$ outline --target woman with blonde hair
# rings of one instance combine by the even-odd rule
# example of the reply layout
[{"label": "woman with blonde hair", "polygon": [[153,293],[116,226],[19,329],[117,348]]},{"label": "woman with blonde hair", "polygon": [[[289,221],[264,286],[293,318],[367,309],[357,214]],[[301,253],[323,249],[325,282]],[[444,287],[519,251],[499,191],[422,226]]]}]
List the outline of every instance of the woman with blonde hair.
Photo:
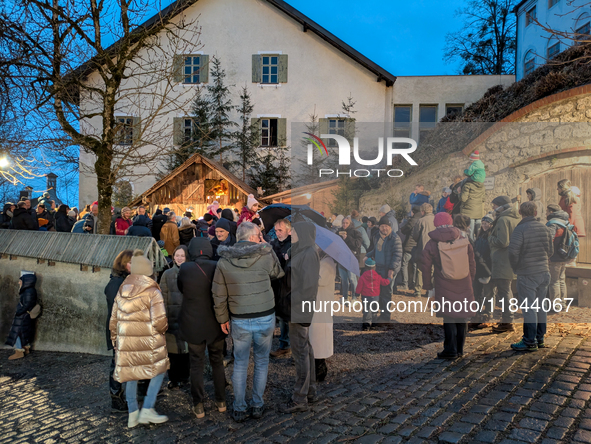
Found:
[{"label": "woman with blonde hair", "polygon": [[190,374],[190,366],[187,342],[181,339],[179,328],[179,320],[181,313],[181,307],[183,300],[183,295],[179,289],[177,282],[180,266],[189,260],[188,248],[184,245],[180,245],[174,250],[172,258],[173,258],[172,267],[165,271],[162,276],[160,282],[162,295],[164,302],[169,325],[169,329],[166,333],[166,341],[168,354],[170,362],[170,368],[168,372],[169,381],[168,388],[172,390],[180,388],[182,383],[188,381]]},{"label": "woman with blonde hair", "polygon": [[[139,424],[162,423],[167,421],[168,417],[158,414],[154,409],[156,398],[169,365],[165,335],[168,325],[164,303],[160,289],[154,278],[152,261],[143,256],[133,256],[131,260],[130,274],[123,282],[116,296],[110,320],[111,341],[115,350],[115,370],[112,378],[121,383],[126,383],[125,390],[129,414],[127,427],[132,428]],[[137,382],[146,379],[150,380],[149,387],[140,412],[137,399]]]},{"label": "woman with blonde hair", "polygon": [[188,247],[189,244],[192,238],[194,238],[196,234],[196,227],[191,221],[188,217],[182,217],[179,228],[179,240],[181,245]]},{"label": "woman with blonde hair", "polygon": [[569,215],[569,223],[574,226],[574,230],[579,237],[586,237],[584,220],[582,215],[581,200],[574,192],[569,179],[563,179],[558,182],[557,187],[558,194],[561,196],[559,203],[560,208]]}]

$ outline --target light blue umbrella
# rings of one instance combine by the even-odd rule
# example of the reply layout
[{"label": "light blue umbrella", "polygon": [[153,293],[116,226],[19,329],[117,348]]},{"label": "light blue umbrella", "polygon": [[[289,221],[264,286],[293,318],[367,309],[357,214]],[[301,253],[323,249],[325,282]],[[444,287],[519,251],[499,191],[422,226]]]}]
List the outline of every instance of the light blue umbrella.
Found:
[{"label": "light blue umbrella", "polygon": [[315,242],[325,253],[336,261],[344,268],[358,276],[360,276],[360,272],[358,260],[346,244],[344,240],[338,235],[325,228],[316,225],[316,235]]}]

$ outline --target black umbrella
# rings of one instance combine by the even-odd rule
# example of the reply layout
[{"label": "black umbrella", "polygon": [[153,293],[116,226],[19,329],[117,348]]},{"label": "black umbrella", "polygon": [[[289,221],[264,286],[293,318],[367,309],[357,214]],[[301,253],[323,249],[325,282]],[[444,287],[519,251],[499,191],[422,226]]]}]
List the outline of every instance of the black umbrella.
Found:
[{"label": "black umbrella", "polygon": [[326,229],[326,220],[324,216],[306,205],[292,205],[280,203],[276,203],[265,207],[258,212],[261,218],[267,233],[273,228],[274,224],[278,219],[287,218],[293,223],[300,221],[309,221]]}]

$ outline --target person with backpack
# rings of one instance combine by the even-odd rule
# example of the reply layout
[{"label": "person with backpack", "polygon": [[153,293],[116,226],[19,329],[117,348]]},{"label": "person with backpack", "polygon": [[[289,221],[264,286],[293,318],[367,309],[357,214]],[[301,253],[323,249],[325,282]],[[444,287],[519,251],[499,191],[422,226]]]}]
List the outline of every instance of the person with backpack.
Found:
[{"label": "person with backpack", "polygon": [[[462,356],[467,332],[467,320],[474,314],[466,309],[474,299],[472,283],[476,274],[476,266],[473,249],[468,238],[462,236],[459,229],[452,226],[452,217],[446,212],[435,214],[434,223],[436,229],[429,233],[430,240],[426,244],[423,250],[420,265],[423,276],[430,276],[433,271],[433,282],[429,279],[424,280],[423,285],[426,290],[435,289],[435,301],[439,302],[441,308],[436,316],[443,317],[444,329],[444,350],[436,355],[441,359],[455,359]],[[454,302],[459,302],[460,308],[454,307]]]},{"label": "person with backpack", "polygon": [[[528,201],[521,204],[519,212],[522,218],[511,235],[508,251],[510,265],[517,276],[517,289],[520,307],[522,310],[524,319],[522,339],[518,342],[510,345],[512,349],[518,351],[533,351],[545,347],[544,338],[546,331],[547,312],[544,308],[544,302],[550,282],[549,259],[553,254],[553,239],[549,229],[536,218],[536,204],[532,201]],[[522,307],[525,302],[526,308]]]},{"label": "person with backpack", "polygon": [[551,279],[549,287],[549,297],[552,302],[556,300],[563,301],[567,296],[567,291],[565,278],[567,265],[578,255],[578,237],[574,230],[574,226],[569,223],[569,215],[558,206],[560,205],[552,204],[546,208],[547,220],[546,226],[550,229],[550,233],[553,240],[554,252],[550,258],[549,269]]}]

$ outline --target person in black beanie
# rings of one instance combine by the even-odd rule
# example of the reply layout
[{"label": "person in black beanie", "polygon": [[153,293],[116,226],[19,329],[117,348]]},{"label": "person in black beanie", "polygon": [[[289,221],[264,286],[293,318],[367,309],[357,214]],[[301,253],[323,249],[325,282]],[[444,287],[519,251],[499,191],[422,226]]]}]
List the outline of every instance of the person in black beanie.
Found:
[{"label": "person in black beanie", "polygon": [[213,248],[213,260],[219,260],[219,257],[217,253],[218,246],[233,246],[236,242],[236,237],[231,234],[231,228],[230,221],[224,218],[221,218],[216,222],[215,227],[215,233],[216,237],[210,241]]}]

